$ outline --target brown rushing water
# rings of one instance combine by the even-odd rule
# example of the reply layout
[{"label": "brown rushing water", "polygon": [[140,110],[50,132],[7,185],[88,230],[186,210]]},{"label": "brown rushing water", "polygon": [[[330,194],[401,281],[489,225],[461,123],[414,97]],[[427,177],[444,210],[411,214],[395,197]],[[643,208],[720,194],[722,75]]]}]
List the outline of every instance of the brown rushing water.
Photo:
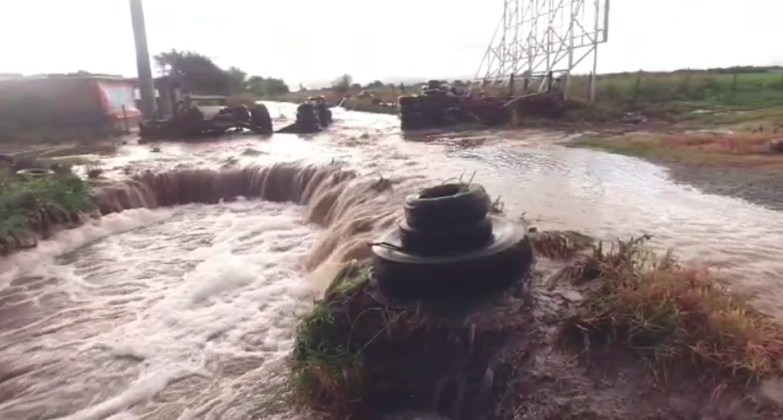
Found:
[{"label": "brown rushing water", "polygon": [[[22,253],[0,263],[0,419],[207,419],[290,418],[287,409],[274,403],[282,360],[291,348],[296,316],[306,310],[319,282],[308,281],[303,265],[315,247],[324,246],[323,230],[305,223],[305,209],[294,205],[242,200],[213,206],[191,205],[156,210],[138,209],[112,215],[90,225],[63,233],[32,252]],[[310,138],[276,134],[272,139],[240,138],[194,144],[163,144],[159,153],[147,146],[129,145],[104,162],[111,176],[122,178],[126,168],[164,170],[176,167],[230,167],[298,160],[323,164],[338,161],[370,178],[392,177],[400,194],[429,182],[461,177],[484,184],[493,196],[500,196],[511,218],[524,214],[542,228],[578,230],[604,238],[652,233],[657,247],[676,249],[686,260],[724,269],[744,291],[763,291],[757,301],[766,310],[777,314],[781,307],[783,263],[781,257],[782,215],[735,200],[707,195],[669,181],[663,169],[636,159],[559,146],[564,135],[532,131],[497,131],[467,134],[424,133],[403,139],[392,116],[336,112],[337,126]],[[392,211],[399,203],[393,199],[371,202],[366,212],[344,212],[328,232],[338,232],[358,217]]]}]

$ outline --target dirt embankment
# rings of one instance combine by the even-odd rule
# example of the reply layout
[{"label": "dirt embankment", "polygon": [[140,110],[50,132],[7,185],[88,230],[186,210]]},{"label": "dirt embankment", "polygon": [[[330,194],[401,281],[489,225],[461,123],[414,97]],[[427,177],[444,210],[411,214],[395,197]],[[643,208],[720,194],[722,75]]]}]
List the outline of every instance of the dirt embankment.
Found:
[{"label": "dirt embankment", "polygon": [[708,131],[704,130],[675,133],[635,132],[620,134],[604,134],[581,136],[570,144],[576,147],[587,147],[642,158],[669,168],[671,176],[675,181],[694,186],[707,193],[735,197],[776,210],[783,210],[783,185],[780,181],[780,175],[783,170],[783,142],[777,146],[777,139],[783,139],[783,132],[774,129],[754,132],[734,132],[726,130]]},{"label": "dirt embankment", "polygon": [[307,406],[329,418],[375,419],[390,411],[431,412],[453,419],[540,420],[591,419],[780,419],[778,407],[770,392],[777,387],[766,380],[761,388],[750,385],[779,375],[780,329],[777,323],[719,287],[706,271],[682,267],[669,257],[653,262],[641,245],[645,238],[618,243],[609,251],[576,232],[533,232],[528,238],[538,259],[537,268],[501,295],[479,299],[401,306],[387,303],[372,282],[369,267],[359,262],[349,266],[300,324],[291,365],[290,388],[298,406]]}]

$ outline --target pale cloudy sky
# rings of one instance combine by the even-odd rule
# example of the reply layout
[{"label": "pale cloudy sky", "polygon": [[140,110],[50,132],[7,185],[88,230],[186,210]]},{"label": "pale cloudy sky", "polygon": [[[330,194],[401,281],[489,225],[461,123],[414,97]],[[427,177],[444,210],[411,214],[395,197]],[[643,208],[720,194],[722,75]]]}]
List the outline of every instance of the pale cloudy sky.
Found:
[{"label": "pale cloudy sky", "polygon": [[[213,57],[221,66],[235,65],[253,74],[282,77],[290,82],[328,80],[347,72],[362,82],[385,77],[473,75],[501,15],[503,0],[394,0],[232,0],[228,1],[186,0],[144,0],[150,50],[152,54],[173,48],[194,50]],[[610,42],[600,47],[599,72],[631,70],[783,63],[783,0],[611,0]],[[128,0],[1,0],[0,5],[0,72],[42,73],[83,70],[130,75],[135,74],[134,48]]]}]

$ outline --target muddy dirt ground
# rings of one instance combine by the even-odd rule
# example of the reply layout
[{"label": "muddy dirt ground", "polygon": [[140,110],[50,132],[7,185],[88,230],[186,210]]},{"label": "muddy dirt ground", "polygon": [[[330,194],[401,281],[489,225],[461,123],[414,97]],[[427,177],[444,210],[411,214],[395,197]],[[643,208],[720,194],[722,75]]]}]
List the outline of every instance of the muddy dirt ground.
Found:
[{"label": "muddy dirt ground", "polygon": [[783,174],[776,170],[757,168],[725,167],[712,167],[683,164],[663,164],[668,167],[673,180],[680,183],[691,185],[706,193],[727,196],[737,198],[778,211],[783,211]]},{"label": "muddy dirt ground", "polygon": [[545,277],[542,270],[530,286],[534,319],[532,332],[513,348],[516,369],[520,374],[513,383],[513,391],[507,394],[503,406],[511,412],[502,413],[500,417],[515,420],[594,420],[602,419],[667,420],[685,420],[774,419],[781,418],[779,399],[774,396],[783,388],[777,383],[766,383],[761,387],[729,390],[693,377],[671,378],[664,384],[651,376],[644,363],[630,353],[617,348],[605,349],[595,347],[587,352],[583,344],[577,341],[558,349],[552,344],[558,340],[558,326],[571,307],[582,299],[582,292],[577,288],[561,284],[555,287]]}]

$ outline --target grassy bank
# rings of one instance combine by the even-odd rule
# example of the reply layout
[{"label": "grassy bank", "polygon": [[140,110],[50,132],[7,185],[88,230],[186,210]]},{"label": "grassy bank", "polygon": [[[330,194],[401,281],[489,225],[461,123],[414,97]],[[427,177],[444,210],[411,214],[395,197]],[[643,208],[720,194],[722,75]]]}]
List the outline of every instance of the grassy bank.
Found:
[{"label": "grassy bank", "polygon": [[727,166],[772,169],[783,168],[783,153],[773,150],[771,139],[780,138],[783,134],[776,132],[737,132],[733,133],[717,132],[690,132],[667,134],[668,133],[634,132],[620,135],[586,135],[573,140],[571,146],[588,147],[609,152],[644,158],[658,163],[673,163],[703,166]]},{"label": "grassy bank", "polygon": [[[486,304],[469,309],[455,301],[446,312],[422,304],[405,307],[384,305],[370,281],[371,271],[369,264],[353,263],[334,282],[324,298],[300,321],[291,362],[290,388],[297,400],[333,418],[371,418],[387,410],[416,410],[435,411],[459,417],[468,411],[506,413],[523,403],[532,414],[547,402],[537,400],[530,386],[566,396],[590,394],[589,381],[573,381],[586,389],[570,389],[574,366],[567,372],[533,372],[537,357],[576,357],[585,362],[613,364],[610,369],[636,369],[641,365],[656,387],[676,383],[710,391],[731,389],[738,392],[762,380],[783,375],[783,327],[748,304],[745,297],[729,293],[709,271],[681,266],[671,255],[657,257],[644,247],[645,237],[604,245],[576,233],[544,232],[529,237],[539,258],[564,261],[565,267],[551,278],[580,295],[575,304],[559,311],[555,323],[538,318],[542,302],[551,302],[543,289],[532,286],[532,296],[519,298],[526,288],[515,288],[493,307]],[[602,376],[602,387],[616,387],[618,392],[636,385]],[[591,357],[617,351],[633,356],[625,365],[611,357]],[[546,378],[561,376],[563,382],[553,388]],[[534,310],[529,301],[539,301]]]},{"label": "grassy bank", "polygon": [[763,379],[779,377],[783,372],[783,366],[778,362],[783,354],[783,326],[768,316],[754,309],[744,296],[728,292],[710,270],[682,267],[670,253],[660,258],[643,247],[646,237],[617,242],[608,251],[600,246],[593,249],[587,257],[562,272],[573,284],[583,284],[584,299],[569,318],[562,323],[563,338],[596,349],[618,346],[633,352],[644,361],[656,378],[663,381],[678,379],[706,380],[713,384],[747,385],[759,383]]},{"label": "grassy bank", "polygon": [[0,253],[6,254],[16,249],[34,247],[37,243],[37,237],[47,237],[56,226],[77,223],[82,214],[94,208],[88,186],[77,176],[67,171],[57,174],[42,176],[22,176],[5,173],[0,192]]}]

